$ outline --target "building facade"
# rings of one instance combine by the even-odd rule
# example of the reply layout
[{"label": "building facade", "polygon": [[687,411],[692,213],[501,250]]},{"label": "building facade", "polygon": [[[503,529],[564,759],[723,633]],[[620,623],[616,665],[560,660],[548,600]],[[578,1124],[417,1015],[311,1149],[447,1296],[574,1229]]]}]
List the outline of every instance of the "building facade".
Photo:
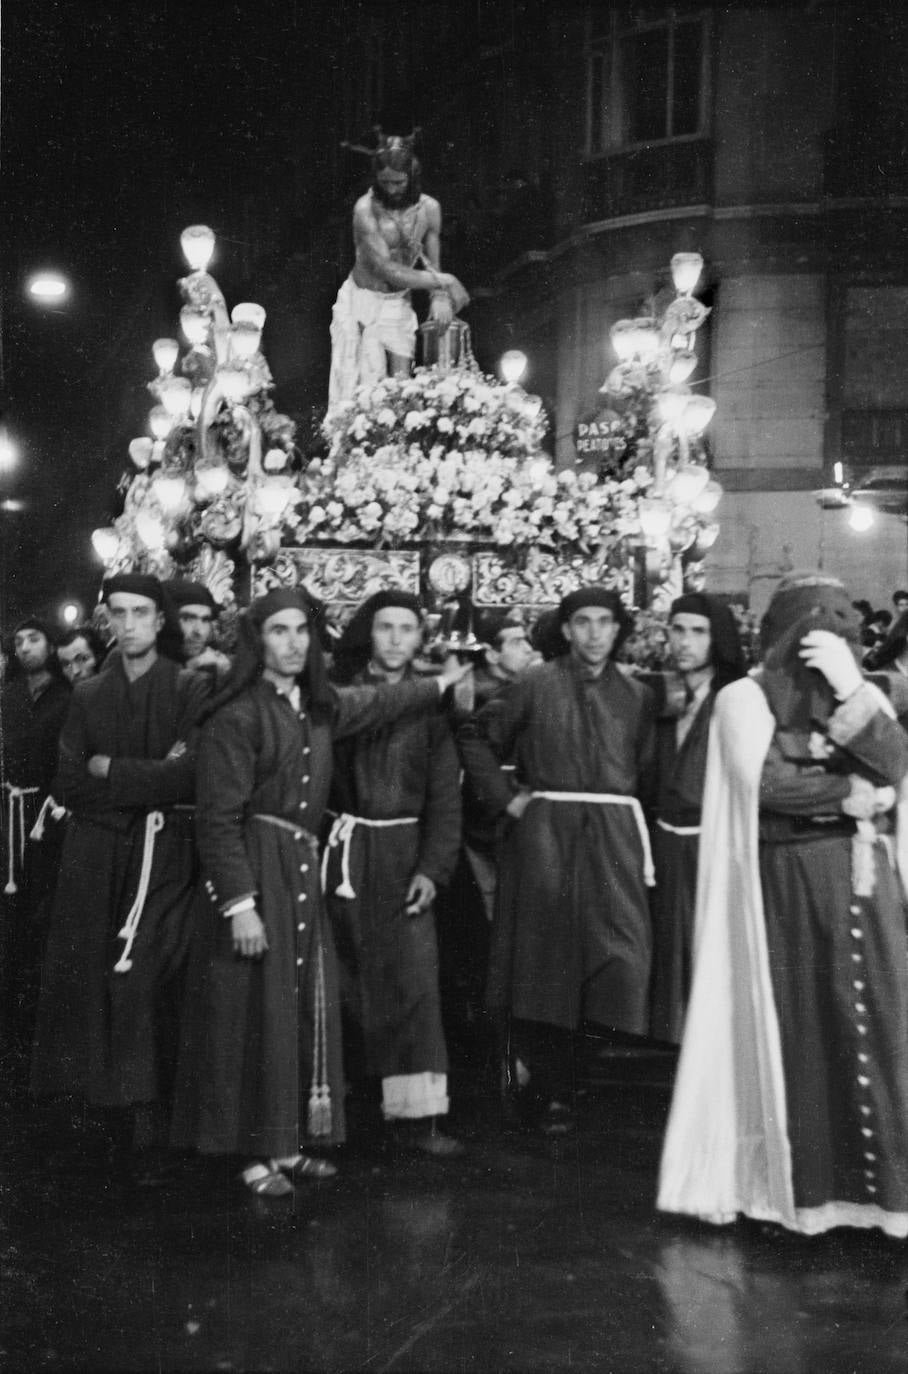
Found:
[{"label": "building facade", "polygon": [[[716,473],[726,492],[719,510],[722,531],[706,565],[711,588],[745,596],[758,611],[781,572],[820,563],[877,604],[908,581],[908,531],[903,514],[880,509],[864,535],[849,528],[848,510],[824,509],[816,498],[842,461],[858,483],[880,465],[904,474],[908,433],[908,177],[905,159],[908,72],[903,62],[908,16],[902,3],[646,4],[624,3],[549,4],[541,0],[435,0],[395,24],[337,13],[333,114],[348,136],[358,136],[370,110],[388,129],[421,124],[427,184],[446,210],[445,261],[474,292],[470,314],[479,361],[491,370],[504,347],[521,347],[530,357],[529,386],[546,400],[557,462],[573,463],[575,425],[598,407],[598,389],[611,365],[608,328],[616,319],[648,310],[670,284],[668,261],[679,250],[699,250],[707,263],[698,294],[712,307],[695,379],[718,402],[710,436]],[[332,287],[349,268],[345,216],[322,220],[321,275]],[[368,170],[332,153],[331,184],[350,200]]]}]

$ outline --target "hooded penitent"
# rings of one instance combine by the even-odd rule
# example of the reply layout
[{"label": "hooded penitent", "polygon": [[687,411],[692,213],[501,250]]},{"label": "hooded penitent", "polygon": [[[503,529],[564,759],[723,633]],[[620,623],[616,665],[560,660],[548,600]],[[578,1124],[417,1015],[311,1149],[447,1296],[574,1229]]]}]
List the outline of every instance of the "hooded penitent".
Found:
[{"label": "hooded penitent", "polygon": [[701,592],[690,592],[681,596],[672,603],[669,619],[678,614],[696,614],[709,620],[711,633],[711,658],[714,671],[713,690],[717,691],[746,674],[746,664],[740,634],[733,613],[727,605],[714,597]]},{"label": "hooded penitent", "polygon": [[390,588],[373,594],[357,609],[338,641],[334,656],[335,675],[339,682],[348,682],[367,665],[372,649],[372,627],[375,616],[382,610],[399,607],[411,611],[420,622],[422,618],[422,606],[417,596],[402,589]]}]

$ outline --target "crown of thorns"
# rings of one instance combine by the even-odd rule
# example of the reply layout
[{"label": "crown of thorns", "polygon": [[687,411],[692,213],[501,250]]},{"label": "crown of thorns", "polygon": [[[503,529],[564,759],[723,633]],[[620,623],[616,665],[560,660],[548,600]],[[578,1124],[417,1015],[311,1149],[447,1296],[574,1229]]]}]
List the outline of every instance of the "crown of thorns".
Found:
[{"label": "crown of thorns", "polygon": [[410,134],[405,136],[397,135],[386,135],[379,124],[372,127],[376,138],[376,145],[372,147],[348,141],[342,141],[341,147],[359,154],[373,158],[384,154],[403,153],[412,157],[416,140],[421,132],[421,126],[414,127]]}]

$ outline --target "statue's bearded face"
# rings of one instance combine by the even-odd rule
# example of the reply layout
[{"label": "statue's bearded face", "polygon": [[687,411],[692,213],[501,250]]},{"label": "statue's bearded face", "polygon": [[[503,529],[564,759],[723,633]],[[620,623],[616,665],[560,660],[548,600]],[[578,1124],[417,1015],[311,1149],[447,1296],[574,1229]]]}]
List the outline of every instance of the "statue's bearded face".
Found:
[{"label": "statue's bearded face", "polygon": [[412,179],[409,170],[382,167],[377,171],[374,181],[374,193],[381,203],[390,208],[400,208],[412,203],[411,186]]}]

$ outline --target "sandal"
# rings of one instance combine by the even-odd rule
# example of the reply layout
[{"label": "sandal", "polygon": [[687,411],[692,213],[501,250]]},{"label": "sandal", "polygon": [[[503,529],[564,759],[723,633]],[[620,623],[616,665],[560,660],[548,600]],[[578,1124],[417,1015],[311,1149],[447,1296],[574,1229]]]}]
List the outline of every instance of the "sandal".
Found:
[{"label": "sandal", "polygon": [[287,1177],[282,1172],[261,1162],[250,1165],[240,1173],[240,1179],[247,1188],[258,1196],[270,1198],[280,1198],[293,1194],[293,1186]]},{"label": "sandal", "polygon": [[269,1167],[289,1179],[298,1180],[304,1178],[319,1181],[335,1177],[338,1171],[335,1165],[320,1157],[300,1154],[286,1159],[272,1158],[269,1162]]}]

